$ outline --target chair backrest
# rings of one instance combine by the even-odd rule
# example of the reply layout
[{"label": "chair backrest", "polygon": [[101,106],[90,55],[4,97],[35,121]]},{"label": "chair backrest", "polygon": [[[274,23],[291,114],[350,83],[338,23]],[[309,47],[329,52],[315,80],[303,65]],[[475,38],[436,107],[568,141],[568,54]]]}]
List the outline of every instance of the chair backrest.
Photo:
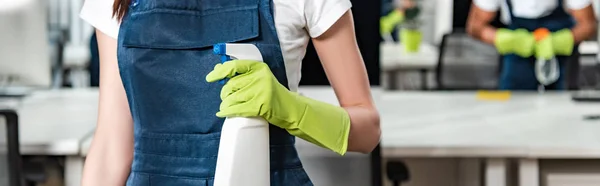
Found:
[{"label": "chair backrest", "polygon": [[436,77],[437,85],[440,90],[466,90],[489,89],[497,89],[500,69],[500,57],[493,46],[489,45],[471,37],[463,31],[455,31],[444,36],[439,47],[439,53],[438,64],[436,72]]},{"label": "chair backrest", "polygon": [[[587,89],[600,90],[600,67],[599,60],[593,55],[578,55],[577,61],[573,61],[569,62],[579,64],[578,68],[573,70],[569,69],[569,73],[576,73],[569,76],[569,78],[577,78],[575,79],[570,79],[569,83],[569,88],[574,89]],[[575,82],[578,82],[574,88],[571,84]]]}]

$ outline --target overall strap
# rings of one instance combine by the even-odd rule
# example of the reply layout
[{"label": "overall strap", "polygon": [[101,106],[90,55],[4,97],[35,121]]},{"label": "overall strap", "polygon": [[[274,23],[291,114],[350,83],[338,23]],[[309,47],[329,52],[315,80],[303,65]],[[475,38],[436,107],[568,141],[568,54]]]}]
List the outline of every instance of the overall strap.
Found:
[{"label": "overall strap", "polygon": [[564,6],[564,0],[556,0],[558,1],[557,6],[553,11],[552,14],[560,15],[559,14],[567,15],[569,14],[565,11]]},{"label": "overall strap", "polygon": [[[563,13],[564,11],[564,6],[563,8],[564,2],[564,0],[558,0],[557,7],[553,12],[552,14],[559,12]],[[512,0],[506,0],[507,5],[509,14],[512,19],[514,16],[513,9]]]},{"label": "overall strap", "polygon": [[514,16],[515,18],[513,11],[513,9],[512,0],[506,0],[508,11],[511,20],[514,20]]}]

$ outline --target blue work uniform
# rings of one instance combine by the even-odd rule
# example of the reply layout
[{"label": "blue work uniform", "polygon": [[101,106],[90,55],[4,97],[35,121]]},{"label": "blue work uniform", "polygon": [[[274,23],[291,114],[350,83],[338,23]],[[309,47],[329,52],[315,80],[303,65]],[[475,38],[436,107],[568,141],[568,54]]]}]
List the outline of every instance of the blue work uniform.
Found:
[{"label": "blue work uniform", "polygon": [[[205,77],[220,60],[220,56],[213,54],[212,46],[218,43],[229,42],[254,43],[262,53],[264,59],[279,82],[287,87],[286,71],[275,27],[271,0],[206,0],[184,1],[162,0],[133,0],[131,5],[121,24],[118,40],[118,59],[120,73],[127,97],[134,123],[134,155],[130,174],[127,180],[126,186],[212,186],[218,152],[220,133],[224,119],[216,117],[221,101],[219,96],[223,85],[216,83],[207,83]],[[271,186],[313,186],[304,170],[295,148],[295,137],[282,129],[271,125],[270,130]]]},{"label": "blue work uniform", "polygon": [[[500,79],[500,89],[509,90],[537,90],[539,83],[535,75],[535,57],[524,58],[514,54],[510,54],[503,57],[502,73]],[[575,21],[570,14],[565,11],[563,7],[563,0],[558,0],[558,7],[548,15],[543,17],[534,19],[524,18],[514,16],[511,0],[507,0],[508,10],[510,16],[511,22],[508,26],[508,28],[513,30],[521,28],[525,29],[531,32],[539,28],[546,28],[552,32],[558,31],[567,28],[571,28],[575,26]],[[545,87],[547,90],[561,90],[566,88],[565,83],[565,66],[568,61],[569,63],[570,56],[556,56],[559,64],[560,76],[557,81]],[[574,46],[574,50],[578,49]]]}]

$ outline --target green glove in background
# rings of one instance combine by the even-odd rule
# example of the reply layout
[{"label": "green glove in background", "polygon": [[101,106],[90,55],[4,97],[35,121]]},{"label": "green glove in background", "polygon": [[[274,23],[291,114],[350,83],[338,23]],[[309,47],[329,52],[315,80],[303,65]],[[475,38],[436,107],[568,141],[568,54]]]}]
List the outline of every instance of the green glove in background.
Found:
[{"label": "green glove in background", "polygon": [[555,56],[552,39],[553,38],[550,37],[546,38],[536,42],[535,49],[535,54],[536,58],[540,59],[549,60],[555,57]]},{"label": "green glove in background", "polygon": [[341,155],[345,154],[347,150],[350,125],[350,117],[344,108],[307,98],[290,91],[278,82],[265,62],[245,60],[233,60],[222,64],[217,64],[214,69],[206,77],[207,82],[215,82],[226,78],[230,78],[222,88],[221,95],[222,102],[220,106],[220,110],[217,114],[218,117],[262,117],[270,123],[286,130],[293,135],[325,148],[329,149]]},{"label": "green glove in background", "polygon": [[570,29],[565,29],[552,33],[551,38],[551,40],[553,47],[554,52],[558,55],[568,56],[572,55],[573,50],[574,46],[574,38],[572,33]]},{"label": "green glove in background", "polygon": [[531,33],[524,29],[511,30],[502,28],[496,31],[496,35],[494,43],[496,48],[500,54],[504,55],[507,54],[515,54],[521,57],[525,57],[526,58],[532,56],[534,51],[535,42],[535,38]]},{"label": "green glove in background", "polygon": [[397,25],[403,21],[404,19],[404,13],[398,10],[394,10],[387,15],[386,15],[380,18],[380,31],[382,35],[387,35],[391,33]]}]

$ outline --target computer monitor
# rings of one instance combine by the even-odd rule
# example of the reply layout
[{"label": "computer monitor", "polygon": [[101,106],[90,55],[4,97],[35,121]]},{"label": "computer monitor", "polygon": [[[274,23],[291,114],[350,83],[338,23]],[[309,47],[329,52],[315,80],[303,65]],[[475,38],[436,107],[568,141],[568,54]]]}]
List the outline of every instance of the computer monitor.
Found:
[{"label": "computer monitor", "polygon": [[50,88],[52,80],[52,65],[47,25],[47,0],[0,0],[0,41],[0,89],[8,89],[16,87],[39,88]]}]

